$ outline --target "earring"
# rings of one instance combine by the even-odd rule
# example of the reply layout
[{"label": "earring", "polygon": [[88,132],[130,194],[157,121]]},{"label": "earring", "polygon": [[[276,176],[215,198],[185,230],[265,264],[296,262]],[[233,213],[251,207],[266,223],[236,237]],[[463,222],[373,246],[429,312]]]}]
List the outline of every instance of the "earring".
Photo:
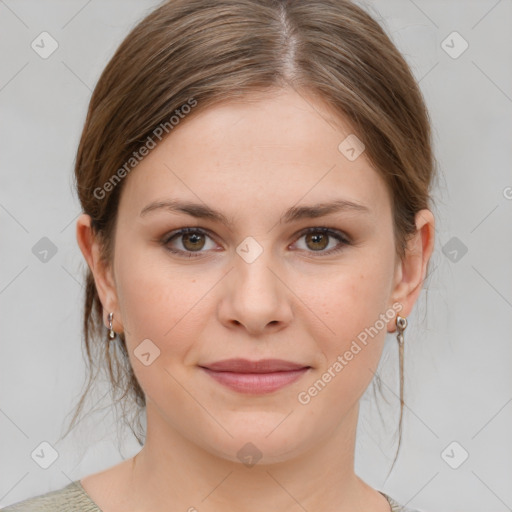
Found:
[{"label": "earring", "polygon": [[396,319],[397,333],[397,338],[399,345],[403,345],[404,341],[404,338],[403,333],[407,326],[407,319],[398,315],[397,315]]},{"label": "earring", "polygon": [[116,334],[113,329],[112,326],[113,313],[111,311],[108,316],[109,326],[109,331],[108,336],[109,340],[112,340],[116,338]]}]

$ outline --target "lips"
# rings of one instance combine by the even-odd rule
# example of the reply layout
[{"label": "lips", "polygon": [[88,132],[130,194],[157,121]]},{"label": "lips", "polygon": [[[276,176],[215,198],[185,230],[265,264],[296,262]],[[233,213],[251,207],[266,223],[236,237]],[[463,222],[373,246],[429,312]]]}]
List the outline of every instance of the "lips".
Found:
[{"label": "lips", "polygon": [[213,371],[243,373],[271,373],[285,371],[292,371],[310,367],[308,365],[304,365],[280,359],[266,359],[258,361],[251,361],[246,359],[236,358],[216,362],[205,365],[201,365]]},{"label": "lips", "polygon": [[200,367],[203,371],[217,382],[226,387],[239,393],[254,394],[263,394],[272,392],[291,384],[302,377],[312,367],[288,361],[277,359],[268,359],[257,361],[252,361],[245,359],[230,359],[213,363]]}]

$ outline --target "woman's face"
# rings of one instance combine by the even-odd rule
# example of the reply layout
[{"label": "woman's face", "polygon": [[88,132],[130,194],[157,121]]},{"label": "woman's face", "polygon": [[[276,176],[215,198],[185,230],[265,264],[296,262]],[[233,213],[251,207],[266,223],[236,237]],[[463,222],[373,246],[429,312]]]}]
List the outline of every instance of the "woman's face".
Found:
[{"label": "woman's face", "polygon": [[[378,365],[387,330],[394,331],[396,313],[407,316],[414,300],[402,280],[402,267],[395,255],[390,197],[380,176],[370,165],[364,153],[354,159],[353,138],[338,146],[352,133],[349,125],[336,124],[323,104],[285,88],[279,95],[227,103],[200,112],[183,121],[126,176],[118,212],[113,265],[114,286],[100,293],[105,312],[114,311],[114,330],[125,332],[131,363],[147,400],[148,435],[178,435],[225,459],[236,461],[254,452],[263,456],[262,462],[276,462],[300,455],[321,442],[341,436],[343,421],[352,416]],[[279,359],[294,363],[306,370],[262,376],[210,372],[204,368],[234,357],[248,360]],[[319,207],[347,201],[360,206],[356,207]],[[174,207],[154,207],[159,203],[172,203]]]}]

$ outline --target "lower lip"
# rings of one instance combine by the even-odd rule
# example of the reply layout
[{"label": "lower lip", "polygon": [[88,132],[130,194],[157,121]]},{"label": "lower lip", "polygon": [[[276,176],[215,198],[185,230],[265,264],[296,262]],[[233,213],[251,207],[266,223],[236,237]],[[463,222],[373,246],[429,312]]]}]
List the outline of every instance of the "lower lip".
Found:
[{"label": "lower lip", "polygon": [[213,371],[207,368],[201,367],[205,372],[218,382],[231,389],[240,393],[257,394],[269,393],[282,388],[294,382],[306,373],[309,368],[303,368],[298,370],[267,373],[238,373],[223,371]]}]

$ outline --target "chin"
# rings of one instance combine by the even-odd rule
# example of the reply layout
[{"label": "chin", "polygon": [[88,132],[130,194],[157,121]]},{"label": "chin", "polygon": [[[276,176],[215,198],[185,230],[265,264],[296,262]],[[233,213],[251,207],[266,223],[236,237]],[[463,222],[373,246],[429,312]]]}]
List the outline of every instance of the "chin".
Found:
[{"label": "chin", "polygon": [[294,428],[293,414],[288,417],[284,415],[271,415],[267,421],[256,420],[254,415],[249,414],[245,421],[240,420],[235,424],[223,423],[224,428],[234,437],[231,437],[226,433],[211,439],[206,435],[202,437],[203,447],[214,455],[229,461],[243,464],[250,468],[255,464],[260,465],[281,463],[291,459],[306,451],[310,446],[314,433],[309,437],[303,428]]}]

